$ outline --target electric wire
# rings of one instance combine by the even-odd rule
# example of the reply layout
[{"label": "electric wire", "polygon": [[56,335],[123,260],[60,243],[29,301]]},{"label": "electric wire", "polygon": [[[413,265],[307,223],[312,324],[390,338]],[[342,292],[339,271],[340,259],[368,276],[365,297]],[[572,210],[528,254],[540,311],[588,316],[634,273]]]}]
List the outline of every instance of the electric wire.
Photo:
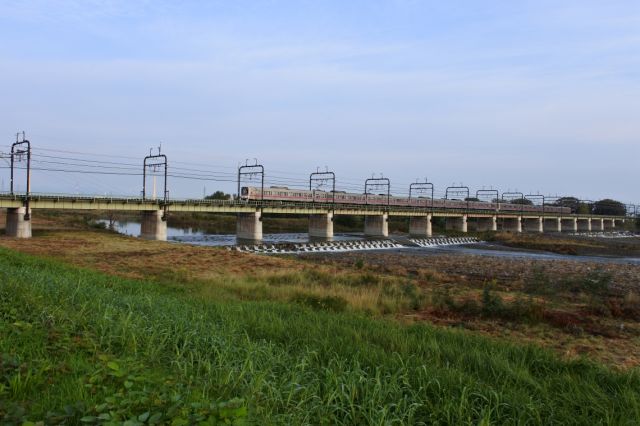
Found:
[{"label": "electric wire", "polygon": [[[32,160],[37,166],[30,169],[41,172],[92,175],[117,175],[125,177],[142,176],[140,169],[143,164],[130,162],[132,157],[117,155],[89,153],[79,151],[37,147],[33,147]],[[237,172],[215,171],[211,169],[200,169],[176,166],[173,164],[196,165],[209,168],[214,164],[207,164],[182,161],[172,161],[168,167],[167,177],[191,180],[230,183],[237,183]],[[309,190],[309,181],[308,176],[298,172],[272,170],[264,175],[264,181],[265,185],[289,187],[293,189]],[[364,193],[364,183],[345,178],[336,178],[335,183],[336,191],[340,191],[360,193]],[[409,196],[409,184],[391,181],[391,196]],[[73,157],[66,155],[52,155],[40,153],[39,151],[54,153],[128,160],[127,162],[90,159]],[[439,190],[434,188],[433,197],[443,199],[447,196],[446,191]],[[386,186],[375,185],[368,188],[370,194],[374,194],[377,189],[385,190]],[[241,181],[249,183],[261,181],[245,175]],[[466,194],[466,191],[457,191],[453,190],[448,192],[451,197]],[[10,154],[0,153],[0,158],[9,164]],[[147,176],[163,176],[162,173],[147,172]],[[542,204],[534,195],[530,195],[534,204]],[[545,196],[545,200],[558,200],[558,196]],[[216,167],[229,169],[234,167],[230,166],[215,165]],[[324,187],[316,181],[315,190]],[[520,197],[509,195],[509,199],[516,199]],[[9,166],[0,166],[0,169],[9,169]],[[26,167],[16,166],[15,169],[25,169]],[[0,146],[10,150],[10,146]],[[470,191],[469,197],[474,197]],[[501,193],[500,199],[505,199]],[[431,194],[429,189],[426,194]]]}]

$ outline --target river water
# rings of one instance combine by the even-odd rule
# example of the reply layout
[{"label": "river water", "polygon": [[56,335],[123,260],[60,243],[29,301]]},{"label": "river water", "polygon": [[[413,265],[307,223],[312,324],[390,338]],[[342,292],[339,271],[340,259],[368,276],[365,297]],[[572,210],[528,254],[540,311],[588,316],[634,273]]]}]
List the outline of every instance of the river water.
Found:
[{"label": "river water", "polygon": [[[529,259],[548,260],[564,260],[586,262],[630,264],[640,265],[640,258],[630,257],[586,256],[567,255],[545,252],[515,249],[496,244],[484,243],[479,243],[468,245],[459,245],[437,246],[424,248],[416,247],[410,247],[390,250],[409,255],[425,256],[446,253]],[[191,228],[184,229],[167,227],[167,239],[172,242],[206,246],[232,246],[237,244],[236,236],[232,234],[207,234],[199,230]],[[290,243],[309,243],[309,236],[305,233],[279,233],[277,234],[263,234],[263,242],[267,244]],[[141,224],[137,222],[114,222],[114,229],[121,234],[139,237]],[[365,240],[363,233],[334,234],[334,241],[350,241]],[[98,222],[108,225],[108,220],[102,220]]]},{"label": "river water", "polygon": [[[190,228],[180,229],[182,228],[167,227],[167,240],[172,241],[186,243],[195,245],[214,246],[232,246],[237,244],[237,240],[235,234],[207,234],[198,229]],[[276,234],[263,234],[263,242],[267,244],[292,243],[305,243],[309,242],[309,236],[305,233],[280,233]],[[118,233],[136,237],[140,235],[141,224],[138,222],[123,222],[115,221],[114,228]],[[363,234],[354,233],[350,234],[335,234],[333,241],[364,240]],[[99,223],[109,224],[108,220],[100,220]]]}]

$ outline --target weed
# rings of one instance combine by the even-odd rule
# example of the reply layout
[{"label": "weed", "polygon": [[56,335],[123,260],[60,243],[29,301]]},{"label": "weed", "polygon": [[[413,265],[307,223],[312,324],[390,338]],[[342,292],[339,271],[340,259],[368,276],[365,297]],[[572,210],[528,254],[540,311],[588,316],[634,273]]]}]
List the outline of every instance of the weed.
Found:
[{"label": "weed", "polygon": [[416,285],[410,282],[407,282],[402,285],[402,293],[405,298],[408,299],[410,309],[417,310],[421,308],[423,304],[424,298],[423,294],[421,293]]},{"label": "weed", "polygon": [[628,292],[625,296],[622,302],[622,314],[626,317],[631,319],[640,320],[640,295],[634,292]]},{"label": "weed", "polygon": [[612,277],[610,273],[608,273],[597,271],[593,271],[583,278],[582,283],[582,291],[590,297],[598,299],[602,299],[608,296],[610,292]]},{"label": "weed", "polygon": [[495,281],[484,284],[481,302],[481,311],[483,316],[490,317],[500,317],[505,316],[506,311],[504,303],[501,297],[492,291],[495,286]]},{"label": "weed", "polygon": [[348,304],[346,300],[338,296],[320,296],[304,294],[299,294],[292,298],[292,302],[313,308],[314,309],[335,312],[341,312],[345,310]]},{"label": "weed", "polygon": [[456,305],[454,300],[450,293],[450,290],[448,286],[442,287],[437,287],[433,289],[431,296],[431,305],[437,309],[446,311],[447,310],[452,311],[456,310]]},{"label": "weed", "polygon": [[524,281],[523,291],[528,294],[547,295],[547,296],[554,295],[557,290],[554,286],[552,281],[546,273],[544,267],[538,266],[534,266],[531,274]]}]

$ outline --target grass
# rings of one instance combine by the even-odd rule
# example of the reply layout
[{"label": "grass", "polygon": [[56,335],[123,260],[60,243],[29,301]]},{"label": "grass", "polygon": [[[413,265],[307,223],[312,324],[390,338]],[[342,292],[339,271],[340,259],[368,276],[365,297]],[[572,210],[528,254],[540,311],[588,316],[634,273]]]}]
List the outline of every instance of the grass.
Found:
[{"label": "grass", "polygon": [[615,372],[586,361],[563,361],[550,352],[531,346],[519,346],[419,324],[409,326],[336,309],[336,301],[302,299],[299,303],[202,299],[178,284],[170,287],[151,280],[129,280],[0,249],[0,413],[3,423],[34,421],[69,424],[110,422],[191,424],[201,421],[243,421],[259,424],[598,424],[636,424],[640,416],[640,378],[637,371]]},{"label": "grass", "polygon": [[592,255],[615,256],[640,256],[640,242],[637,238],[621,239],[597,239],[581,237],[574,237],[562,235],[529,233],[516,234],[514,233],[498,232],[500,233],[481,233],[481,238],[486,241],[493,241],[510,247],[545,251],[568,255]]},{"label": "grass", "polygon": [[[493,336],[509,341],[531,343],[550,348],[565,358],[585,356],[617,368],[630,369],[640,365],[637,348],[640,343],[640,305],[637,290],[638,267],[617,265],[596,265],[572,262],[528,262],[473,256],[405,256],[387,253],[354,253],[304,259],[251,255],[212,248],[144,241],[107,232],[74,230],[70,231],[38,231],[34,239],[22,240],[0,237],[2,246],[127,278],[151,280],[164,286],[179,289],[195,299],[221,301],[269,301],[343,312],[359,313],[373,317],[387,317],[407,323],[428,322],[443,327],[465,328],[470,333]],[[615,294],[604,296],[584,293],[586,288],[609,275]],[[483,289],[491,282],[490,297],[483,303]],[[604,273],[601,277],[593,271],[594,267]]]}]

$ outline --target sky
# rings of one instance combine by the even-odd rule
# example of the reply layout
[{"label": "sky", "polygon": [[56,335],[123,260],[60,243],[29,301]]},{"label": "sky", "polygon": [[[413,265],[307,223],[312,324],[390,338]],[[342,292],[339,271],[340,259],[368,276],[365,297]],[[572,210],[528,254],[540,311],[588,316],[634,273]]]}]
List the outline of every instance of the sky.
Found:
[{"label": "sky", "polygon": [[[438,195],[451,185],[550,195],[573,195],[585,199],[613,198],[629,203],[640,202],[636,178],[640,143],[640,1],[419,1],[415,0],[215,1],[106,1],[4,0],[0,2],[0,151],[7,153],[17,131],[24,131],[34,147],[34,169],[32,176],[32,191],[137,195],[143,185],[139,166],[151,147],[161,146],[170,163],[169,191],[173,198],[198,197],[218,189],[234,193],[237,164],[255,159],[266,167],[267,183],[305,185],[309,173],[326,167],[336,173],[340,188],[361,192],[366,178],[383,175],[391,180],[392,193],[403,194],[416,179],[433,181]],[[115,172],[103,175],[52,171],[58,169]],[[1,190],[7,190],[9,171],[0,167]],[[132,175],[118,176],[119,169]]]}]

